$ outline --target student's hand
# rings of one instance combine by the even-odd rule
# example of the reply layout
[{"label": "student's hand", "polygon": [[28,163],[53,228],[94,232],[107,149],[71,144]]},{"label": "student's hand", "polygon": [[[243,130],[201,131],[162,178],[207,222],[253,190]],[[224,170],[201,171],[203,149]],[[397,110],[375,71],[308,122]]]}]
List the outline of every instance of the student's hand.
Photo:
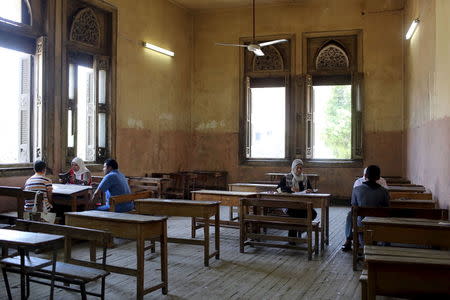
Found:
[{"label": "student's hand", "polygon": [[299,188],[293,187],[290,189],[294,192],[300,192]]},{"label": "student's hand", "polygon": [[306,193],[312,193],[314,191],[312,189],[308,189],[307,188]]}]

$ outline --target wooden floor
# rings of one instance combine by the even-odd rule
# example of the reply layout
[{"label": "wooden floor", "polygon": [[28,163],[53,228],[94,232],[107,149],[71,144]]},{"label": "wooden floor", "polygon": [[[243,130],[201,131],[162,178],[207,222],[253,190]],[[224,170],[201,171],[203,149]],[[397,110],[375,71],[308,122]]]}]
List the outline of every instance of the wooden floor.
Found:
[{"label": "wooden floor", "polygon": [[[344,223],[348,207],[331,207],[330,212],[330,245],[326,247],[323,256],[313,256],[313,261],[308,261],[306,251],[297,251],[285,249],[246,247],[246,254],[239,253],[239,230],[227,228],[221,229],[221,260],[212,259],[209,267],[203,267],[203,247],[169,243],[169,294],[165,297],[159,290],[145,296],[145,299],[341,299],[360,299],[359,272],[353,272],[351,253],[343,253],[340,248],[344,240]],[[135,278],[111,273],[106,280],[106,299],[135,299]],[[135,242],[121,240],[119,246],[109,250],[107,260],[109,264],[124,265],[135,268]],[[154,279],[160,278],[158,247],[156,254],[146,253],[145,282],[149,283]],[[170,218],[169,223],[169,236],[189,236],[190,218]],[[49,287],[31,283],[31,299],[48,299]],[[19,277],[14,274],[9,274],[14,299],[20,299]],[[55,293],[56,299],[80,299],[79,294],[58,289]],[[88,249],[81,244],[74,252],[75,256],[88,257]],[[0,282],[0,299],[6,299],[3,278]],[[99,284],[91,284],[88,288],[99,290]],[[229,215],[224,210],[221,215]]]}]

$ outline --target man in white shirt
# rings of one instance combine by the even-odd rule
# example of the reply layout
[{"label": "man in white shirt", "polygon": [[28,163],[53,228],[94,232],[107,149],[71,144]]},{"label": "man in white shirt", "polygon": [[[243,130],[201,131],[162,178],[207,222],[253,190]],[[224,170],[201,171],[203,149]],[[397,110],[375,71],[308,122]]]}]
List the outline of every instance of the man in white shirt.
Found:
[{"label": "man in white shirt", "polygon": [[[343,252],[344,251],[350,251],[351,249],[352,233],[352,211],[350,210],[347,215],[346,219],[345,230],[346,241],[342,247]],[[363,172],[363,177],[361,177],[355,180],[353,187],[353,189],[357,187],[362,185],[364,182],[368,181],[367,174],[366,175],[367,168],[365,168]],[[387,183],[385,179],[380,176],[380,178],[375,182],[384,188],[387,189]]]},{"label": "man in white shirt", "polygon": [[[363,176],[355,180],[353,187],[354,188],[363,184],[363,182],[367,181],[366,173],[367,169],[366,167],[363,172]],[[379,180],[377,180],[377,183],[387,189],[387,184],[386,180],[382,177],[381,176]]]}]

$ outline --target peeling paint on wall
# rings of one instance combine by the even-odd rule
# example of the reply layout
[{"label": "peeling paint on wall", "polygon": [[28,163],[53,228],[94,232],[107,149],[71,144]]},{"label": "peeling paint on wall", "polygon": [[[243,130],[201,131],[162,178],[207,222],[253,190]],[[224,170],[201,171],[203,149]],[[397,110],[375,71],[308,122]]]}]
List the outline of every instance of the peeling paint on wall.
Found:
[{"label": "peeling paint on wall", "polygon": [[204,130],[211,129],[224,128],[225,126],[225,120],[218,121],[214,120],[207,122],[202,122],[196,126],[196,130]]},{"label": "peeling paint on wall", "polygon": [[129,128],[144,129],[144,124],[142,120],[136,120],[132,118],[129,118],[127,123]]}]

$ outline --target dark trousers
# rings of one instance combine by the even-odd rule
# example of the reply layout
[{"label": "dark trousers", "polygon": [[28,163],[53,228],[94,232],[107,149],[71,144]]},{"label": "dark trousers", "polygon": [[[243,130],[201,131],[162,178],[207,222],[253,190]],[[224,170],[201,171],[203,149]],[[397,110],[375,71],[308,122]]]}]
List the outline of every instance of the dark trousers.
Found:
[{"label": "dark trousers", "polygon": [[[288,208],[287,213],[289,217],[302,218],[307,218],[307,211],[303,209],[301,210],[293,209],[289,209]],[[298,231],[296,230],[289,230],[288,235],[290,237],[297,237],[298,235]],[[317,217],[317,213],[313,208],[312,210],[312,220],[313,220]]]}]

